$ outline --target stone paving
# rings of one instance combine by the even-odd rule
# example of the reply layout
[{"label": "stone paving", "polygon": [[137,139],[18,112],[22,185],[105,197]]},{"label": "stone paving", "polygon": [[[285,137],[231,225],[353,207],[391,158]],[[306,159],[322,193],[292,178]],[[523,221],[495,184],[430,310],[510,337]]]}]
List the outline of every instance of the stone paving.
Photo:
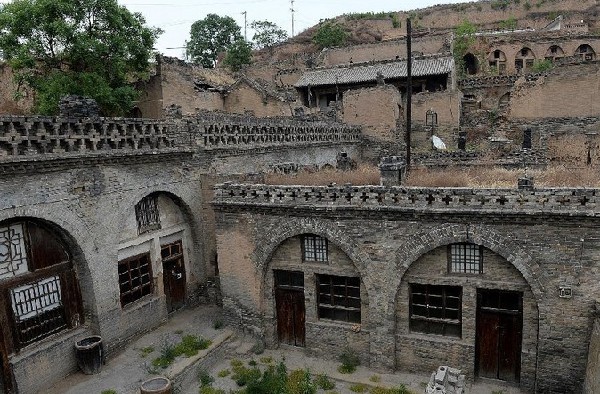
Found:
[{"label": "stone paving", "polygon": [[[93,375],[85,375],[80,372],[73,374],[43,393],[50,394],[100,394],[110,389],[119,394],[137,394],[142,383],[146,380],[156,376],[156,372],[173,380],[174,394],[195,394],[199,393],[198,371],[202,370],[214,377],[213,387],[223,389],[227,392],[239,389],[230,376],[218,377],[220,372],[231,368],[231,360],[236,359],[247,365],[253,359],[263,370],[266,366],[284,361],[289,371],[297,369],[307,369],[313,373],[326,374],[336,383],[335,390],[326,393],[353,394],[350,388],[357,385],[391,387],[397,387],[403,383],[413,394],[423,393],[430,376],[397,372],[393,374],[380,373],[360,365],[353,374],[342,374],[337,371],[340,362],[319,359],[308,356],[300,349],[283,345],[278,349],[267,349],[256,355],[256,342],[252,337],[231,331],[226,327],[215,329],[215,323],[221,321],[221,309],[215,306],[202,306],[176,313],[158,329],[148,333],[133,341],[117,355],[110,358],[99,374]],[[175,342],[182,336],[189,334],[198,335],[214,341],[210,348],[189,359],[179,357],[174,365],[166,369],[152,368],[151,361],[159,355],[161,347],[166,341]],[[504,385],[496,381],[479,381],[474,384],[467,381],[466,392],[480,394],[522,394],[518,388]],[[320,389],[319,393],[327,392]]]}]

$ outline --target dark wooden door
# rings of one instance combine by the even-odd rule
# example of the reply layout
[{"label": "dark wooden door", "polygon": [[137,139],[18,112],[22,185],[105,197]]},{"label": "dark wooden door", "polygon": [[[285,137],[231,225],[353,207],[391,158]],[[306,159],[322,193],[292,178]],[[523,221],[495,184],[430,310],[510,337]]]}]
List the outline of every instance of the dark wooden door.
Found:
[{"label": "dark wooden door", "polygon": [[276,300],[277,318],[278,336],[280,343],[283,343],[301,347],[305,346],[305,314],[304,293],[296,290],[276,289]]},{"label": "dark wooden door", "polygon": [[303,347],[305,344],[305,308],[304,285],[304,278],[302,272],[285,271],[275,271],[275,295],[278,338],[280,343]]},{"label": "dark wooden door", "polygon": [[181,308],[185,305],[186,285],[186,274],[181,241],[177,241],[173,243],[161,246],[161,253],[163,264],[163,280],[165,296],[166,296],[167,309],[169,313]]},{"label": "dark wooden door", "polygon": [[522,332],[522,293],[496,290],[487,290],[479,289],[478,294],[476,339],[476,372],[478,376],[514,382],[520,381],[520,363]]}]

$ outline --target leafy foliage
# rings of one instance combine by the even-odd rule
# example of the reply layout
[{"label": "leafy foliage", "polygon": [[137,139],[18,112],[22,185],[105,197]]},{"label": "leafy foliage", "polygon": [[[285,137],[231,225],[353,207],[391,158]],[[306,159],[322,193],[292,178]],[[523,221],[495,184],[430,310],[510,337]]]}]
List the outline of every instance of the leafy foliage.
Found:
[{"label": "leafy foliage", "polygon": [[318,47],[323,48],[329,47],[340,46],[345,44],[349,34],[348,33],[343,26],[333,21],[328,20],[320,23],[318,28],[313,36],[312,40]]},{"label": "leafy foliage", "polygon": [[549,70],[553,68],[554,65],[553,65],[552,61],[548,59],[543,59],[545,60],[539,60],[535,62],[532,68],[532,71],[537,73],[540,72],[544,72]]},{"label": "leafy foliage", "polygon": [[500,21],[499,24],[500,29],[509,30],[513,30],[517,28],[517,20],[513,15],[506,20]]},{"label": "leafy foliage", "polygon": [[207,349],[211,345],[211,341],[195,335],[185,335],[179,343],[175,345],[165,342],[161,348],[161,355],[152,361],[152,366],[157,367],[166,368],[174,361],[176,357],[184,355],[187,357],[191,357],[197,354],[199,350]]},{"label": "leafy foliage", "polygon": [[360,360],[357,354],[351,348],[346,348],[339,357],[341,364],[338,368],[338,372],[345,374],[349,374],[353,373],[356,369],[356,367],[360,365]]},{"label": "leafy foliage", "polygon": [[265,20],[263,21],[253,21],[249,26],[256,31],[252,38],[256,48],[261,48],[270,47],[287,39],[288,37],[287,32],[274,23]]},{"label": "leafy foliage", "polygon": [[205,18],[197,21],[192,24],[190,35],[190,39],[186,44],[187,54],[192,61],[199,63],[205,67],[210,68],[215,67],[218,54],[227,51],[233,44],[242,39],[241,30],[233,18],[228,16],[222,17],[215,14],[208,14]]},{"label": "leafy foliage", "polygon": [[251,45],[243,39],[239,39],[232,44],[228,49],[225,57],[223,63],[229,67],[233,71],[239,71],[243,66],[251,63]]},{"label": "leafy foliage", "polygon": [[60,97],[70,94],[78,94],[94,98],[106,115],[120,115],[129,111],[138,94],[129,84],[129,80],[147,77],[152,49],[161,29],[145,27],[145,21],[141,14],[130,12],[114,0],[16,0],[0,7],[0,49],[4,58],[14,70],[18,85],[29,85],[36,93],[36,111],[45,114],[57,114]]},{"label": "leafy foliage", "polygon": [[467,52],[471,46],[475,43],[475,34],[477,30],[476,26],[467,20],[465,20],[455,28],[455,37],[454,41],[453,54],[458,71],[459,70],[464,70],[464,62],[463,57]]}]

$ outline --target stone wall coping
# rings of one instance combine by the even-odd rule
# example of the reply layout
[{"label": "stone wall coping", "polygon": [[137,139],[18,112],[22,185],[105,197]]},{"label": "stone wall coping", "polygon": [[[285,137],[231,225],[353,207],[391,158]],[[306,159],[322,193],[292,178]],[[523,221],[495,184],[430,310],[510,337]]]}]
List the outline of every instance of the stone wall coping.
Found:
[{"label": "stone wall coping", "polygon": [[463,212],[499,212],[503,214],[517,213],[538,214],[556,214],[574,216],[600,216],[600,188],[544,188],[531,190],[503,189],[453,188],[399,187],[341,185],[321,186],[242,184],[224,183],[215,186],[213,203],[216,207],[223,206],[268,207],[275,208],[279,207],[296,208],[310,207],[317,209],[354,209],[439,211],[444,212],[456,211]]}]

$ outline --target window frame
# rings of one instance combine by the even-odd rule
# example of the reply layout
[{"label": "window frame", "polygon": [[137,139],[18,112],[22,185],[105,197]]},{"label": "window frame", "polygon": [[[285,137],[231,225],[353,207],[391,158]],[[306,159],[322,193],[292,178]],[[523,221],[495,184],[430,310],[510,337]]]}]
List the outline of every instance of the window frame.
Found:
[{"label": "window frame", "polygon": [[[459,243],[455,243],[448,245],[447,252],[447,270],[448,274],[459,275],[479,275],[483,274],[483,246],[477,244],[466,242]],[[471,270],[467,270],[467,265],[475,263],[472,261],[468,261],[467,256],[467,246],[471,246],[477,248],[478,258],[477,265],[478,263],[478,271]],[[456,256],[453,252],[453,247],[465,247],[462,251],[462,261],[454,261],[453,256]],[[454,264],[461,264],[463,268],[461,271],[454,271]]]},{"label": "window frame", "polygon": [[[301,238],[301,253],[303,262],[308,262],[327,263],[329,260],[329,252],[328,247],[329,243],[327,238],[314,234],[304,234]],[[307,243],[311,243],[310,248],[307,248]]]},{"label": "window frame", "polygon": [[[409,283],[409,328],[410,332],[449,337],[462,338],[462,286],[438,285],[415,283]],[[426,303],[419,303],[415,302],[415,295],[424,296]],[[427,312],[427,316],[415,312],[416,307],[423,308]],[[457,302],[457,307],[453,308],[448,305],[451,298]],[[441,317],[431,316],[436,309],[441,309]],[[436,298],[441,298],[441,306],[435,305],[431,302]],[[446,317],[449,311],[455,311],[457,318]],[[414,290],[419,287],[425,290],[420,292]],[[458,293],[458,296],[448,294],[449,292]],[[448,329],[454,326],[454,330]]]},{"label": "window frame", "polygon": [[141,199],[135,206],[135,211],[136,221],[138,228],[138,234],[141,234],[156,230],[161,229],[160,214],[158,203],[158,196],[155,194],[151,194]]},{"label": "window frame", "polygon": [[[74,328],[83,323],[83,312],[82,301],[77,276],[69,249],[54,228],[34,220],[5,221],[2,226],[21,226],[23,236],[24,252],[27,261],[28,271],[14,276],[0,280],[0,302],[5,306],[0,312],[0,320],[8,326],[3,334],[7,352],[19,351],[31,345],[35,344],[52,335]],[[39,289],[33,292],[21,291],[29,286],[34,287],[49,283],[53,278],[55,290],[53,294],[39,294]],[[58,299],[58,305],[54,308],[48,308],[44,305],[50,298]],[[29,311],[30,316],[24,318],[18,315],[17,309],[22,309],[23,304]],[[39,245],[31,244],[40,236],[53,238]],[[49,255],[55,258],[62,256],[52,264],[47,264]],[[49,245],[53,247],[49,250],[43,250]],[[35,294],[30,298],[27,294]]]},{"label": "window frame", "polygon": [[[356,324],[361,324],[362,320],[362,300],[360,288],[361,284],[360,277],[356,276],[345,276],[325,274],[316,274],[316,292],[317,300],[316,304],[317,312],[317,319],[322,320]],[[323,310],[331,310],[331,317],[323,317]],[[334,291],[336,287],[338,288],[343,286],[344,290],[343,294]],[[358,306],[350,306],[349,300],[357,301]],[[349,294],[349,289],[356,291],[358,295],[354,296]],[[340,313],[346,315],[342,318],[338,318],[336,315]],[[344,285],[334,283],[343,279]],[[329,287],[329,292],[322,291],[324,287]],[[340,305],[336,300],[343,300],[344,305]],[[323,300],[326,297],[332,301],[327,303]],[[356,284],[349,284],[348,280],[356,281]]]},{"label": "window frame", "polygon": [[[150,252],[144,253],[129,257],[118,262],[118,281],[121,306],[123,308],[140,300],[147,296],[154,294],[154,280],[152,266],[152,261],[150,257]],[[148,269],[148,272],[144,274],[141,273],[134,277],[131,276],[132,268],[131,263],[137,262],[138,266],[132,269],[140,271],[140,262],[143,259],[147,259],[146,265]],[[132,281],[143,277],[143,276],[147,276],[149,281],[133,286]],[[125,298],[132,294],[140,290],[140,295],[136,297],[134,294],[134,298],[130,300]],[[127,282],[122,282],[121,276],[126,272],[129,273]],[[124,283],[128,283],[130,288],[125,291],[123,289]],[[121,266],[125,265],[129,268],[125,271],[121,272]]]}]

